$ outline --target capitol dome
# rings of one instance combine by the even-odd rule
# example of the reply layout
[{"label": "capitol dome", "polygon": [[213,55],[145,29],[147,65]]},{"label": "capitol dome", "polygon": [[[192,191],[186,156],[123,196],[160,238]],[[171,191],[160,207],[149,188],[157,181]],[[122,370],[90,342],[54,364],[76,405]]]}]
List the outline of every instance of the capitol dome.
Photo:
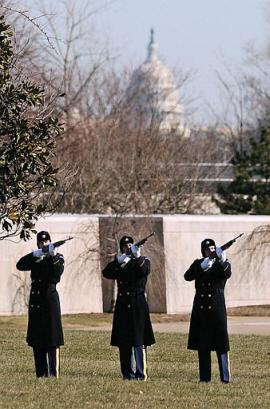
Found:
[{"label": "capitol dome", "polygon": [[157,45],[154,40],[154,30],[151,28],[151,35],[148,47],[148,51],[146,60],[139,68],[134,71],[126,94],[129,106],[129,110],[136,119],[140,117],[143,122],[144,126],[148,127],[154,124],[158,124],[161,131],[166,133],[173,132],[184,132],[183,121],[183,114],[181,105],[179,103],[179,96],[172,73],[169,70],[158,57],[157,52]]}]

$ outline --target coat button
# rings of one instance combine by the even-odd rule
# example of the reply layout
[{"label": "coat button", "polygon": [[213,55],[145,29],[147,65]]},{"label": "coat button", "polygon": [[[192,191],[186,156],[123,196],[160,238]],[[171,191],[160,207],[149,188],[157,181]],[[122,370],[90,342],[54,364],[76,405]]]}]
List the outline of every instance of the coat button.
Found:
[{"label": "coat button", "polygon": [[204,294],[201,294],[201,297],[204,297]]},{"label": "coat button", "polygon": [[200,305],[200,308],[203,309],[203,305]]},{"label": "coat button", "polygon": [[212,307],[210,306],[208,306],[209,311]]},{"label": "coat button", "polygon": [[32,308],[35,306],[32,304],[31,307]]},{"label": "coat button", "polygon": [[132,308],[131,307],[130,303],[129,305],[127,305],[128,308]]},{"label": "coat button", "polygon": [[122,296],[122,293],[119,293],[119,296]]},{"label": "coat button", "polygon": [[208,283],[208,286],[211,286],[211,283]]},{"label": "coat button", "polygon": [[35,294],[34,290],[33,292],[32,290],[31,294]]},{"label": "coat button", "polygon": [[37,305],[37,308],[40,308],[40,305]]},{"label": "coat button", "polygon": [[208,294],[209,299],[212,295],[213,294]]},{"label": "coat button", "polygon": [[130,292],[125,293],[128,295],[130,295]]},{"label": "coat button", "polygon": [[123,284],[122,280],[121,282],[120,280],[119,284]]}]

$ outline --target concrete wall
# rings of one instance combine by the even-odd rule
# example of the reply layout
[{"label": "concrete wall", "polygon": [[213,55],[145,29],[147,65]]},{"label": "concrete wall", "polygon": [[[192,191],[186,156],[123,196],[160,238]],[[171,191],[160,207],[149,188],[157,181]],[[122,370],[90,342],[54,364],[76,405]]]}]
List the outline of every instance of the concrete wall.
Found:
[{"label": "concrete wall", "polygon": [[[143,253],[149,256],[152,261],[152,269],[149,279],[148,290],[150,311],[174,313],[191,311],[194,292],[194,283],[184,281],[183,274],[195,258],[200,258],[200,242],[207,237],[213,238],[219,246],[241,233],[246,234],[226,252],[232,264],[233,274],[226,287],[227,306],[234,306],[270,303],[270,277],[269,273],[270,257],[270,216],[226,216],[222,215],[208,216],[182,215],[150,216],[122,217],[118,219],[117,236],[111,229],[113,218],[93,215],[78,216],[70,215],[55,215],[40,220],[37,225],[38,230],[49,230],[53,241],[73,236],[73,240],[69,241],[58,250],[65,256],[65,272],[58,288],[61,300],[62,313],[103,312],[113,289],[103,284],[101,276],[101,268],[109,259],[108,251],[104,257],[104,231],[106,231],[106,239],[115,243],[115,238],[129,232],[138,240],[153,229],[157,229],[157,234],[143,248]],[[0,274],[0,314],[16,314],[25,313],[30,284],[29,273],[16,271],[16,262],[20,257],[36,248],[35,238],[28,242],[17,242],[6,240],[0,242],[1,267]],[[110,228],[106,229],[106,222]]]},{"label": "concrete wall", "polygon": [[[62,312],[66,314],[71,313],[102,312],[102,298],[100,269],[99,246],[99,217],[91,216],[55,215],[41,220],[37,224],[37,230],[48,230],[51,235],[52,241],[57,241],[73,235],[74,239],[66,243],[58,249],[65,256],[65,271],[58,287],[60,295]],[[34,237],[32,241],[16,243],[4,240],[0,244],[0,252],[2,263],[0,274],[0,314],[17,314],[26,312],[26,302],[28,298],[29,286],[29,273],[25,272],[18,272],[16,268],[16,263],[20,257],[26,254],[36,248],[36,240]]]},{"label": "concrete wall", "polygon": [[[131,235],[135,241],[147,236],[150,232],[155,231],[155,236],[149,240],[142,250],[145,254],[151,256],[151,273],[149,277],[146,290],[149,307],[152,312],[166,312],[166,291],[165,268],[163,236],[163,217],[143,216],[114,218],[110,216],[100,216],[99,221],[100,253],[100,259],[101,269],[103,269],[111,259],[110,255],[114,255],[118,247],[119,239],[125,234]],[[103,310],[106,312],[111,312],[114,305],[116,290],[116,286],[112,280],[102,279]]]},{"label": "concrete wall", "polygon": [[246,234],[225,252],[232,265],[232,277],[227,281],[226,294],[227,306],[235,306],[265,304],[270,304],[270,276],[269,272],[270,258],[270,216],[238,216],[220,215],[210,216],[175,215],[163,217],[164,246],[166,265],[166,287],[167,313],[190,311],[194,292],[194,282],[185,282],[183,275],[195,258],[200,258],[200,244],[202,240],[209,237],[214,239],[217,245],[221,245],[242,233]]}]

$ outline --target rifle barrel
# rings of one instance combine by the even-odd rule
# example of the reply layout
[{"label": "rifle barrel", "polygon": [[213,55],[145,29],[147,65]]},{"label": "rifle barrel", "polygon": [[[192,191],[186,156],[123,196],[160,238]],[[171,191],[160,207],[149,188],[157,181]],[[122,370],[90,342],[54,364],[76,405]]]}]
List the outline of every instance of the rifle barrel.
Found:
[{"label": "rifle barrel", "polygon": [[69,237],[69,238],[55,242],[54,244],[53,242],[54,247],[58,247],[64,244],[65,242],[70,240],[74,238],[73,237]]},{"label": "rifle barrel", "polygon": [[135,243],[135,246],[140,246],[144,244],[148,239],[154,235],[155,235],[155,232],[153,232],[144,238]]},{"label": "rifle barrel", "polygon": [[242,233],[233,239],[229,241],[223,245],[221,247],[222,250],[225,250],[232,246],[232,244],[234,244],[238,238],[242,236],[245,233]]}]

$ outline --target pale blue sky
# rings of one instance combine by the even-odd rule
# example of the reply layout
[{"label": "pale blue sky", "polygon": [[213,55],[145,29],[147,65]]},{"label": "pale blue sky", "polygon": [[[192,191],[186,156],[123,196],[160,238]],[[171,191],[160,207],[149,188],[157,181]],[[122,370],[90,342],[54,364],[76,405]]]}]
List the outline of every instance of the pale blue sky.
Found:
[{"label": "pale blue sky", "polygon": [[[256,47],[260,47],[269,40],[270,24],[266,24],[266,15],[265,6],[269,4],[269,0],[115,0],[106,10],[96,15],[96,26],[101,35],[109,38],[113,54],[119,55],[119,63],[137,65],[141,63],[146,57],[146,49],[149,38],[150,27],[154,27],[159,55],[168,67],[194,71],[193,89],[206,101],[210,103],[218,104],[218,94],[215,70],[221,71],[224,63],[236,70],[240,69],[245,55],[243,49],[247,43],[254,43]],[[54,10],[61,4],[61,0],[53,0]],[[35,0],[21,0],[24,3],[32,5]],[[105,0],[94,0],[97,5]],[[78,0],[75,2],[79,4],[85,3]],[[198,116],[205,115],[202,110]]]}]

